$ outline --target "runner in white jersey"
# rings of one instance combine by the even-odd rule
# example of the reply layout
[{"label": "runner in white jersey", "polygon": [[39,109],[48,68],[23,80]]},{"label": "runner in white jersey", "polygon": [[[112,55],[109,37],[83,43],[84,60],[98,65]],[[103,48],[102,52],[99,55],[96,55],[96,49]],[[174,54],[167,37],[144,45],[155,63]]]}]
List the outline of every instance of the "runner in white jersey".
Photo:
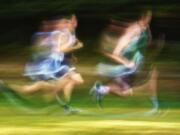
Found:
[{"label": "runner in white jersey", "polygon": [[[65,110],[70,111],[72,110],[70,106],[68,105],[70,101],[71,97],[71,94],[74,89],[75,86],[83,83],[83,80],[80,74],[75,72],[75,68],[74,67],[70,67],[65,61],[65,53],[67,53],[78,49],[82,47],[82,43],[77,40],[76,41],[75,35],[71,34],[75,31],[75,27],[73,24],[73,17],[69,19],[63,19],[56,21],[56,22],[53,26],[54,30],[49,32],[48,31],[48,35],[44,36],[44,38],[39,42],[38,47],[46,48],[47,49],[45,55],[39,59],[38,58],[31,62],[27,64],[25,69],[25,73],[24,75],[29,77],[36,82],[31,85],[19,86],[15,85],[11,85],[12,88],[16,91],[26,94],[35,93],[39,91],[51,92],[55,97],[59,104],[64,107]],[[60,99],[58,95],[60,91],[63,91],[64,95],[65,102],[64,102]],[[43,34],[47,34],[47,32],[43,32],[45,33],[40,33]]]}]

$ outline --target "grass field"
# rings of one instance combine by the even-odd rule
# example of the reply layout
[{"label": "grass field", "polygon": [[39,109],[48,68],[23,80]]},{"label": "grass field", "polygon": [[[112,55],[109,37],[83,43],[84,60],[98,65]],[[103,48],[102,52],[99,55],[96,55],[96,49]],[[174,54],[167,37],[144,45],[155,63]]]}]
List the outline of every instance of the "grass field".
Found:
[{"label": "grass field", "polygon": [[[62,110],[57,107],[51,107],[51,111],[40,110],[31,112],[17,110],[17,108],[7,107],[1,107],[1,113],[4,112],[0,117],[0,135],[25,135],[23,134],[31,135],[71,135],[76,134],[83,135],[112,134],[110,135],[121,134],[125,135],[134,134],[157,134],[157,135],[161,134],[170,135],[168,134],[176,135],[180,134],[180,115],[179,117],[180,110],[171,108],[167,109],[162,109],[159,113],[152,115],[147,115],[148,108],[136,107],[131,108],[127,107],[108,107],[101,110],[95,107],[83,107],[79,104],[75,104],[82,109],[81,113],[74,115],[68,115],[64,114]],[[125,104],[128,106],[126,102]]]},{"label": "grass field", "polygon": [[[132,117],[128,118],[108,118],[100,116],[82,115],[65,116],[61,114],[55,115],[30,115],[14,116],[16,115],[8,116],[1,116],[1,123],[0,127],[1,131],[0,134],[5,135],[25,135],[23,134],[32,135],[37,135],[41,134],[46,135],[68,135],[77,134],[81,135],[81,134],[85,135],[108,134],[112,134],[110,135],[119,134],[156,134],[158,135],[161,134],[169,135],[167,134],[178,135],[180,131],[179,127],[180,125],[179,121],[175,120],[174,115],[179,115],[179,110],[171,110],[165,115],[156,115],[149,117],[144,117],[138,118]],[[122,110],[130,111],[129,109],[121,108]],[[113,109],[109,109],[109,111],[113,111]]]},{"label": "grass field", "polygon": [[[104,105],[103,109],[98,108],[95,102],[91,98],[88,93],[89,90],[96,78],[92,73],[96,61],[92,56],[93,61],[85,61],[78,65],[77,66],[79,70],[83,75],[86,80],[85,84],[77,89],[74,93],[72,99],[72,105],[82,110],[79,114],[71,115],[67,115],[58,105],[46,100],[48,95],[38,95],[24,97],[29,101],[36,106],[16,106],[15,99],[10,100],[0,94],[0,135],[75,135],[73,134],[80,135],[114,135],[118,134],[123,135],[138,135],[143,134],[152,135],[176,135],[180,134],[180,98],[180,94],[179,90],[180,86],[179,81],[179,62],[161,62],[157,63],[160,74],[158,82],[158,94],[160,102],[160,110],[155,114],[150,114],[151,104],[146,93],[140,93],[133,97],[123,98],[111,96],[106,97],[103,104]],[[8,82],[13,83],[22,84],[27,83],[27,79],[23,78],[21,75],[23,68],[23,63],[27,57],[15,58],[11,57],[1,61],[0,70],[0,77]]]},{"label": "grass field", "polygon": [[152,106],[147,93],[138,93],[134,96],[125,98],[112,96],[112,95],[105,97],[102,110],[99,108],[89,95],[89,90],[92,86],[94,82],[98,79],[93,72],[97,63],[103,59],[94,52],[97,51],[96,41],[107,23],[111,20],[129,21],[133,20],[139,16],[138,14],[144,10],[149,9],[153,11],[153,19],[151,27],[153,38],[158,39],[158,35],[162,34],[169,40],[179,40],[180,23],[179,8],[178,2],[174,0],[168,1],[159,0],[155,1],[131,0],[76,0],[72,2],[72,0],[1,0],[0,5],[0,18],[1,22],[0,45],[0,79],[8,83],[13,83],[21,85],[29,83],[27,79],[22,76],[24,65],[27,61],[31,53],[29,46],[30,39],[33,32],[37,31],[42,20],[54,17],[58,15],[64,15],[64,13],[75,13],[78,18],[78,22],[79,26],[77,30],[77,36],[81,39],[85,46],[81,51],[77,52],[79,60],[77,67],[78,71],[83,75],[86,83],[81,86],[77,87],[72,96],[72,106],[79,108],[82,111],[78,114],[68,115],[51,98],[48,94],[40,93],[30,96],[20,95],[26,102],[22,101],[14,95],[8,97],[4,92],[5,88],[0,86],[0,135],[180,135],[180,58],[180,43],[175,41],[169,42],[165,45],[157,59],[156,64],[159,72],[158,85],[158,96],[160,103],[160,110],[156,113],[150,112]]}]

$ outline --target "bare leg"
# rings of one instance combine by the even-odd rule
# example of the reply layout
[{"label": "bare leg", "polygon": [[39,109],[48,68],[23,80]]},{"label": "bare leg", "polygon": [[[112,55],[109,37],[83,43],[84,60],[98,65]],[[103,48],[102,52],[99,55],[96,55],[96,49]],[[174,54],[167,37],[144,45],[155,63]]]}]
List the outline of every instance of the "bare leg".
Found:
[{"label": "bare leg", "polygon": [[72,72],[74,73],[70,74],[68,83],[64,86],[63,90],[64,94],[64,99],[65,97],[66,102],[70,102],[71,96],[73,91],[75,87],[76,86],[82,84],[84,81],[79,73]]},{"label": "bare leg", "polygon": [[32,94],[39,91],[48,91],[54,89],[54,85],[48,82],[42,81],[38,81],[40,82],[37,82],[31,85],[20,86],[18,85],[10,85],[12,86],[9,86],[17,92],[25,94]]},{"label": "bare leg", "polygon": [[150,80],[146,83],[143,85],[136,87],[133,88],[134,93],[136,91],[142,91],[146,90],[148,93],[150,97],[151,103],[152,101],[153,109],[152,111],[153,113],[157,111],[159,107],[159,104],[157,96],[157,80],[158,74],[156,68],[154,68],[151,74]]},{"label": "bare leg", "polygon": [[157,94],[157,81],[158,73],[156,69],[155,68],[152,72],[151,78],[149,82],[149,89],[148,90],[151,102],[152,102],[153,107],[152,112],[154,113],[155,111],[156,113],[159,108],[159,104]]},{"label": "bare leg", "polygon": [[[65,78],[61,79],[56,82],[56,90],[54,92],[55,98],[59,105],[64,108],[64,110],[68,112],[69,113],[73,113],[78,112],[78,110],[74,109],[70,106],[69,105],[71,98],[72,93],[76,85],[80,84],[81,83],[77,80],[75,80],[76,77],[74,76],[75,78],[72,78],[72,76],[66,76]],[[62,91],[64,93],[64,97],[65,101],[64,101],[60,98],[58,94],[60,94],[58,93]]]},{"label": "bare leg", "polygon": [[157,95],[156,88],[157,90],[157,75],[158,77],[157,70],[156,69],[152,69],[154,70],[152,71],[150,79],[144,84],[139,86],[136,86],[132,88],[133,90],[133,92],[143,91],[147,91],[150,96],[152,96],[156,97]]},{"label": "bare leg", "polygon": [[133,92],[141,91],[145,91],[146,90],[150,96],[151,97],[157,97],[157,91],[156,93],[157,85],[157,70],[155,69],[153,69],[150,79],[148,82],[142,85],[138,86],[125,90],[122,89],[119,85],[114,83],[115,84],[110,84],[108,85],[109,89],[109,93],[119,96],[129,96],[133,94]]},{"label": "bare leg", "polygon": [[145,91],[145,89],[148,93],[150,97],[151,103],[152,101],[153,109],[149,112],[152,113],[156,113],[159,107],[159,103],[158,101],[156,89],[157,89],[157,79],[158,73],[157,75],[157,70],[154,68],[151,74],[151,76],[148,82],[142,85],[135,87],[130,88],[125,90],[123,90],[123,86],[122,88],[119,84],[113,83],[110,84],[105,86],[101,85],[98,89],[96,89],[98,93],[98,94],[107,95],[105,94],[109,93],[119,96],[130,96],[134,93],[133,92],[141,91]]},{"label": "bare leg", "polygon": [[127,90],[123,90],[119,85],[115,84],[111,84],[107,86],[109,87],[109,93],[119,96],[126,96],[124,97],[128,96],[131,96],[132,94],[132,89]]},{"label": "bare leg", "polygon": [[[71,100],[71,96],[74,89],[76,85],[82,84],[83,82],[83,80],[81,76],[80,75],[80,74],[73,72],[73,73],[67,76],[66,77],[66,78],[59,80],[57,87],[56,99],[58,102],[65,110],[66,111],[69,113],[76,113],[80,111],[76,109],[75,109],[70,106],[69,105],[69,104]],[[62,101],[58,95],[59,90],[60,91],[63,91],[64,95],[65,102]]]},{"label": "bare leg", "polygon": [[157,96],[157,83],[158,73],[156,69],[155,68],[152,72],[151,78],[149,82],[149,90],[148,88],[149,92],[148,90],[150,96],[158,97]]},{"label": "bare leg", "polygon": [[59,80],[54,84],[56,85],[54,95],[55,93],[56,98],[60,92],[63,92],[65,101],[68,103],[70,100],[72,92],[76,84],[77,83],[68,76],[67,76],[64,78]]},{"label": "bare leg", "polygon": [[69,103],[71,98],[72,93],[76,84],[77,83],[73,80],[70,80],[65,86],[63,90],[64,94],[64,98],[67,103]]}]

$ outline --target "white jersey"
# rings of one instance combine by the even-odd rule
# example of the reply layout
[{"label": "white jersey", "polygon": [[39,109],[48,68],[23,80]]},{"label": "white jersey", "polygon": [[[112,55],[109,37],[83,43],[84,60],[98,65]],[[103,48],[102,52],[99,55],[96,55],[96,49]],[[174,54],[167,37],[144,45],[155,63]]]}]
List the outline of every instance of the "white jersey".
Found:
[{"label": "white jersey", "polygon": [[73,34],[69,32],[69,36],[68,45],[71,46],[75,45],[75,44],[77,40],[75,34]]},{"label": "white jersey", "polygon": [[74,45],[77,39],[76,38],[75,34],[73,34],[66,29],[65,29],[61,31],[53,31],[51,35],[51,38],[52,42],[51,40],[52,47],[52,51],[61,53],[63,53],[59,51],[59,48],[62,46],[66,47],[70,47]]},{"label": "white jersey", "polygon": [[60,59],[63,60],[64,58],[64,54],[65,56],[64,52],[61,52],[59,48],[63,46],[66,47],[70,47],[74,45],[76,41],[76,37],[75,34],[71,34],[71,32],[70,32],[66,29],[65,29],[61,31],[52,31],[43,41],[41,45],[42,46],[46,44],[44,43],[48,44],[49,51],[50,57],[52,57],[56,59]]}]

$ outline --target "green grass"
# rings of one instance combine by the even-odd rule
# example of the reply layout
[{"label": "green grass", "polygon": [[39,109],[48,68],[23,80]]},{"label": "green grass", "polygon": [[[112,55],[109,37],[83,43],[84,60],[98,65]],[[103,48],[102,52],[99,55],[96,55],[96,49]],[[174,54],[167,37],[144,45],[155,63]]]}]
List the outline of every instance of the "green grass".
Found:
[{"label": "green grass", "polygon": [[[132,115],[133,113],[130,116],[129,112],[139,111],[143,111],[143,109],[137,109],[139,108],[134,109],[122,108],[107,108],[104,110],[99,110],[96,108],[82,108],[87,111],[85,113],[81,113],[77,115],[67,115],[63,114],[60,110],[55,113],[49,114],[27,114],[12,115],[14,114],[8,115],[1,115],[0,120],[1,121],[0,128],[0,135],[25,135],[23,134],[32,135],[37,135],[41,134],[46,135],[71,135],[75,134],[84,135],[94,135],[103,134],[108,135],[121,134],[125,135],[136,134],[164,134],[166,135],[171,134],[176,135],[180,133],[180,129],[179,128],[180,124],[178,119],[179,117],[178,115],[180,111],[172,109],[168,111],[164,110],[160,113],[152,116],[142,116],[141,113]],[[113,114],[115,111],[119,111],[118,115]],[[93,115],[89,112],[97,112]],[[101,114],[106,112],[106,116]],[[89,113],[87,113],[88,109]]]},{"label": "green grass", "polygon": [[[104,105],[103,109],[98,108],[98,107],[88,94],[88,87],[75,91],[72,100],[72,105],[81,109],[81,113],[72,115],[66,115],[62,109],[56,104],[50,104],[49,102],[39,101],[43,99],[43,96],[38,95],[28,98],[28,100],[33,99],[33,103],[37,105],[38,104],[39,108],[30,106],[25,106],[28,108],[22,108],[22,106],[17,106],[11,103],[6,99],[1,96],[0,113],[0,135],[42,135],[72,135],[76,134],[81,135],[100,135],[98,134],[113,135],[120,134],[122,135],[141,134],[150,135],[148,134],[159,135],[159,134],[168,135],[170,134],[175,135],[180,134],[180,119],[179,112],[180,114],[179,104],[178,100],[172,98],[177,96],[171,94],[166,95],[167,91],[164,93],[160,93],[161,108],[159,112],[153,115],[147,113],[151,108],[151,103],[146,95],[141,95],[136,97],[122,98],[111,96],[107,96],[104,100],[103,106]],[[169,99],[165,100],[166,96]]]},{"label": "green grass", "polygon": [[[88,94],[90,88],[97,77],[93,75],[94,66],[98,61],[95,56],[90,59],[92,60],[83,60],[87,58],[81,58],[82,61],[80,65],[78,63],[77,67],[85,79],[86,83],[74,91],[72,99],[72,106],[82,109],[81,113],[73,115],[66,115],[63,110],[55,103],[49,101],[47,95],[41,95],[41,93],[31,96],[23,97],[28,101],[30,101],[31,105],[23,104],[26,106],[18,106],[11,102],[0,93],[0,135],[75,135],[120,135],[142,135],[140,134],[155,135],[176,135],[180,134],[180,97],[179,88],[180,88],[178,75],[179,71],[179,62],[165,62],[159,61],[157,65],[160,73],[160,77],[158,81],[158,95],[160,102],[160,111],[154,115],[146,113],[151,110],[151,103],[147,95],[143,93],[134,97],[123,98],[112,96],[105,97],[103,104],[103,109],[100,109]],[[23,57],[20,55],[15,57],[10,57],[6,60],[5,57],[1,58],[0,73],[0,78],[11,83],[24,84],[29,81],[21,76],[23,69],[23,64],[26,60],[27,56]],[[13,101],[16,98],[12,98]],[[168,73],[166,77],[166,73]]]}]

